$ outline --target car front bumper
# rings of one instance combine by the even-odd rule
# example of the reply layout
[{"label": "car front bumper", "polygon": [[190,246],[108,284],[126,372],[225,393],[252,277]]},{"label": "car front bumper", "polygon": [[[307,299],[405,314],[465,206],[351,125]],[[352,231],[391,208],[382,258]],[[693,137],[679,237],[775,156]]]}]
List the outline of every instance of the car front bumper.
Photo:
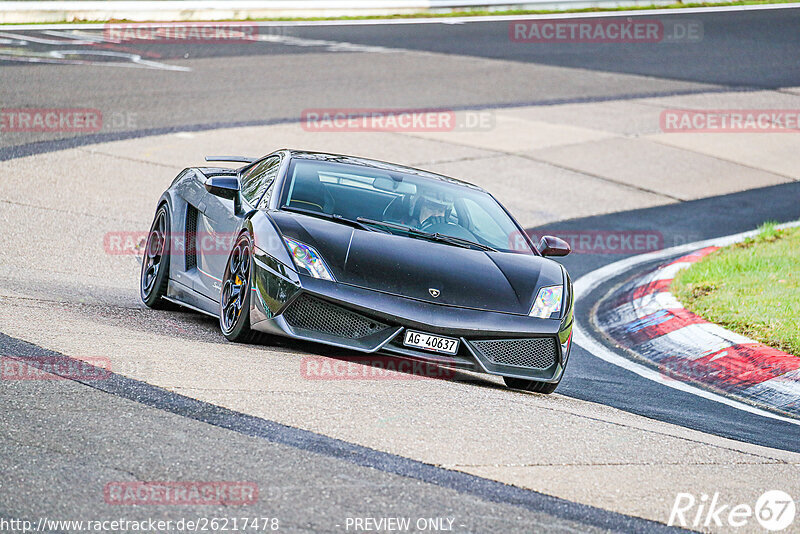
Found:
[{"label": "car front bumper", "polygon": [[[380,352],[405,358],[497,375],[549,382],[559,382],[568,359],[571,342],[572,316],[571,308],[562,320],[542,319],[512,314],[440,305],[343,284],[320,280],[288,271],[265,256],[257,257],[254,266],[254,297],[251,301],[251,328],[262,332],[325,344],[366,353]],[[406,329],[459,339],[459,350],[455,356],[409,347],[403,344]]]}]

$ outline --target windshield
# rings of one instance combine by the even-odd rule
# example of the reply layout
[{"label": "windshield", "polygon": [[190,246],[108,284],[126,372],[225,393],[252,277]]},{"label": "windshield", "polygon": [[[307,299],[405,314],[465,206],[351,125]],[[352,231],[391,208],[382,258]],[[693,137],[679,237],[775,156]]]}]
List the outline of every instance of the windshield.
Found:
[{"label": "windshield", "polygon": [[391,223],[380,226],[381,230],[400,235],[418,236],[415,231],[441,235],[472,242],[499,251],[533,253],[521,235],[520,229],[493,197],[483,191],[464,185],[417,175],[350,164],[299,159],[294,159],[289,168],[282,207],[313,214],[369,223]]}]

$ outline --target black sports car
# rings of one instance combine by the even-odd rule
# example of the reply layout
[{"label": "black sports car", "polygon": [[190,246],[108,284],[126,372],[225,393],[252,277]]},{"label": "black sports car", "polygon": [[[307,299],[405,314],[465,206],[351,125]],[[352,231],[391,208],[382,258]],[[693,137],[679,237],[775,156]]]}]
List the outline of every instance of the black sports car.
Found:
[{"label": "black sports car", "polygon": [[355,157],[282,149],[259,159],[224,157],[205,159],[246,163],[241,169],[189,168],[180,173],[159,200],[142,264],[140,291],[144,304],[155,308],[167,300],[219,318],[222,333],[231,341],[250,341],[264,334],[275,334],[371,353],[375,351],[503,376],[508,387],[546,393],[556,390],[569,356],[573,317],[571,280],[562,265],[543,256],[564,256],[571,250],[566,242],[546,235],[536,247],[518,223],[489,193],[471,184],[421,170]]}]

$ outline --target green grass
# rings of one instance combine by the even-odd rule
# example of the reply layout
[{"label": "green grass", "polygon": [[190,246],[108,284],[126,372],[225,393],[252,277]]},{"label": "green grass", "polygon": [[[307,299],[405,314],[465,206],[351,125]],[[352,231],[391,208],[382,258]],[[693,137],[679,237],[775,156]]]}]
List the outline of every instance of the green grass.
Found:
[{"label": "green grass", "polygon": [[800,356],[800,228],[777,230],[774,223],[768,223],[759,228],[758,236],[716,251],[677,275],[670,290],[686,308],[708,320],[796,356]]},{"label": "green grass", "polygon": [[[305,21],[328,20],[368,20],[391,19],[426,18],[488,16],[544,14],[571,13],[585,13],[662,9],[674,9],[708,7],[781,4],[790,3],[795,3],[799,0],[737,0],[728,2],[697,2],[689,3],[677,2],[666,5],[653,5],[604,8],[600,7],[577,9],[551,10],[513,10],[491,11],[479,9],[441,13],[426,12],[390,15],[343,16],[321,17],[280,17],[235,19],[245,21]],[[112,22],[103,20],[76,20],[74,21],[63,21],[58,23],[72,23],[76,24]],[[132,22],[125,19],[114,19],[114,22]],[[31,24],[52,24],[55,22],[43,22]],[[17,23],[0,23],[0,28],[4,25]]]}]

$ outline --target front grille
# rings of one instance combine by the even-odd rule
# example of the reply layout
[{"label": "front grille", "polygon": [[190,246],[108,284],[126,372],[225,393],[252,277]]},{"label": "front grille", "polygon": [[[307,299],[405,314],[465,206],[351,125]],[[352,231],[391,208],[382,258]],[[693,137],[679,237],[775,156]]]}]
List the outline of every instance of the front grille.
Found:
[{"label": "front grille", "polygon": [[489,340],[471,341],[472,345],[489,360],[496,364],[538,369],[545,369],[556,363],[558,352],[555,338],[545,338],[514,339],[502,340]]},{"label": "front grille", "polygon": [[388,328],[388,325],[374,320],[307,294],[303,294],[292,303],[283,314],[286,320],[292,327],[315,331],[342,338],[353,339],[359,339]]}]

